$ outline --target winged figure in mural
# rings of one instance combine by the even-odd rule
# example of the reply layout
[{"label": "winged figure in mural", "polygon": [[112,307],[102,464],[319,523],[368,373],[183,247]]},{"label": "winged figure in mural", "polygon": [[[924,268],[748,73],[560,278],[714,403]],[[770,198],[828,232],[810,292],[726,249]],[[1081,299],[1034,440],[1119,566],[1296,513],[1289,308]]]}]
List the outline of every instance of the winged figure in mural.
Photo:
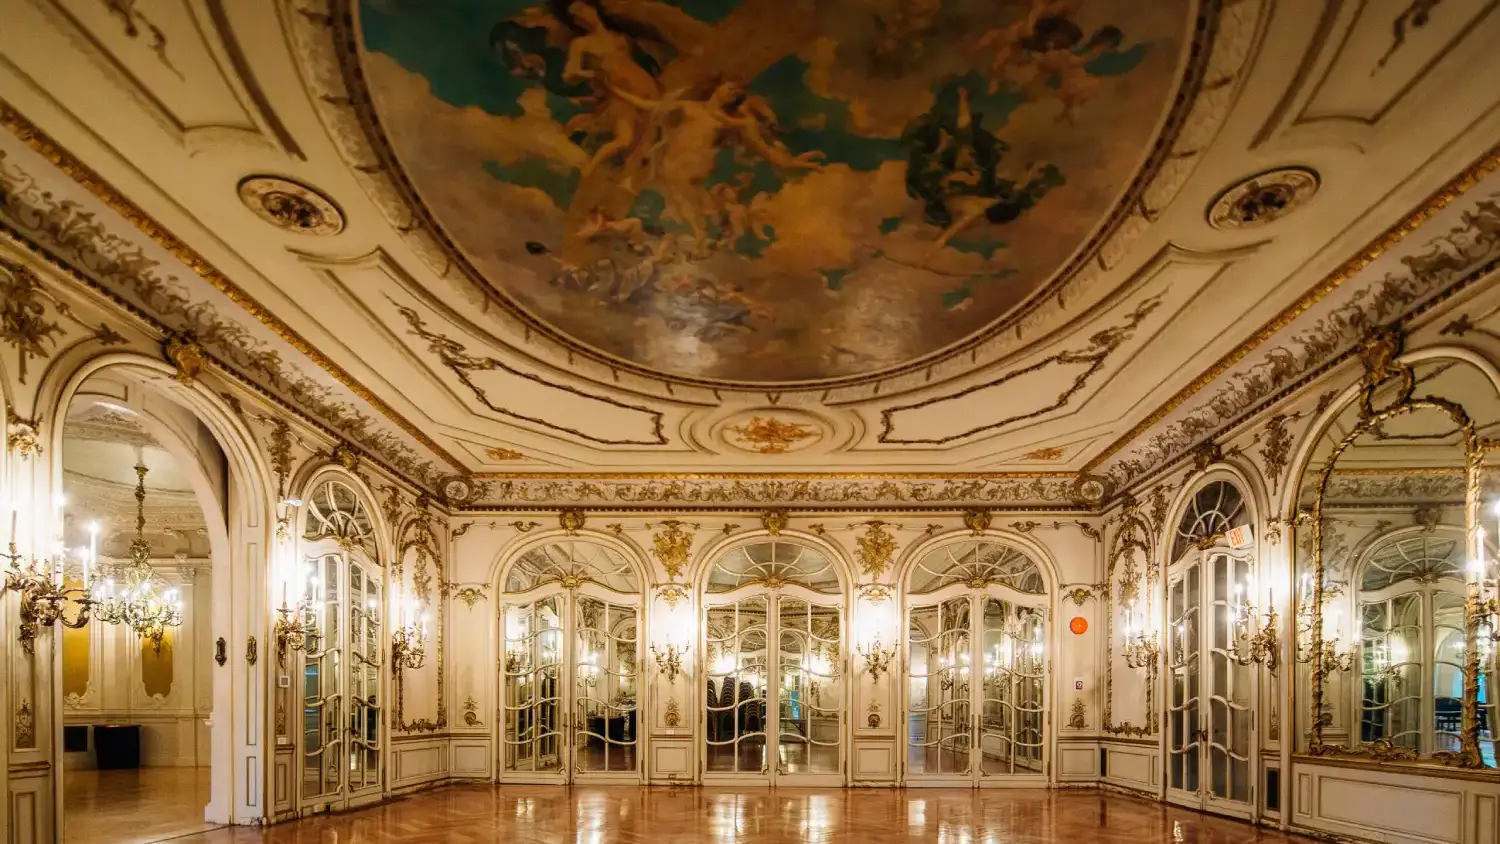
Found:
[{"label": "winged figure in mural", "polygon": [[967,88],[956,86],[941,94],[933,110],[909,127],[902,138],[910,153],[906,177],[907,194],[923,201],[925,221],[943,228],[934,246],[945,247],[953,238],[978,223],[1001,224],[1013,221],[1064,181],[1061,172],[1051,164],[1032,163],[1018,181],[1001,175],[1002,162],[1010,147],[983,124],[982,115],[972,114]]},{"label": "winged figure in mural", "polygon": [[1101,79],[1089,71],[1090,65],[1106,53],[1120,46],[1124,38],[1123,32],[1115,26],[1103,26],[1086,39],[1083,29],[1068,16],[1078,5],[1077,0],[1034,0],[1027,15],[1004,27],[986,31],[976,42],[977,49],[990,52],[989,93],[995,93],[1008,84],[1016,85],[1028,101],[1055,99],[1063,105],[1059,118],[1072,122],[1079,108],[1099,92]]}]

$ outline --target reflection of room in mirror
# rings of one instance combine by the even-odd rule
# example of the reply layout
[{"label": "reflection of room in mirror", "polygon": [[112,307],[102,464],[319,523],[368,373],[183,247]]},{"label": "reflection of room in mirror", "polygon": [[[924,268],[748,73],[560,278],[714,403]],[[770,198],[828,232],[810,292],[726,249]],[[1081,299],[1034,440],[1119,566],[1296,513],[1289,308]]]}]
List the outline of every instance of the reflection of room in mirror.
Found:
[{"label": "reflection of room in mirror", "polygon": [[[1476,611],[1471,617],[1464,603],[1478,583],[1469,570],[1479,556],[1495,560],[1493,541],[1486,552],[1470,539],[1484,524],[1466,524],[1468,422],[1479,439],[1500,434],[1500,400],[1488,378],[1473,365],[1453,360],[1429,360],[1412,365],[1412,390],[1393,377],[1371,391],[1367,410],[1356,400],[1339,410],[1316,439],[1299,487],[1299,510],[1321,518],[1296,528],[1298,707],[1304,739],[1341,753],[1387,759],[1453,758],[1494,768],[1494,653]],[[1482,500],[1493,502],[1495,481],[1480,477],[1477,492]],[[1471,654],[1477,658],[1477,672],[1466,678],[1465,665]],[[1322,716],[1314,712],[1314,687],[1322,691]],[[1321,658],[1322,674],[1314,674],[1311,664],[1315,649]],[[1320,609],[1321,636],[1314,636],[1314,609]],[[1472,702],[1473,727],[1465,727],[1467,702]]]}]

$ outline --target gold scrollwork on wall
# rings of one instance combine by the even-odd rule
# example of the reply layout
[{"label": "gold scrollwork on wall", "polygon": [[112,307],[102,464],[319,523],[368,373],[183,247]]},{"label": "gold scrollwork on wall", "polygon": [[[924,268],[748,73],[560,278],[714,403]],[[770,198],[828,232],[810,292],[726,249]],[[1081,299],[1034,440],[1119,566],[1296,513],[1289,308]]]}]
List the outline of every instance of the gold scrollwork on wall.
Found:
[{"label": "gold scrollwork on wall", "polygon": [[[1483,768],[1479,710],[1481,663],[1479,587],[1471,578],[1461,610],[1461,659],[1462,694],[1457,708],[1456,749],[1437,749],[1444,744],[1423,737],[1417,750],[1406,733],[1370,736],[1360,717],[1349,714],[1351,742],[1343,744],[1330,734],[1337,714],[1344,715],[1339,698],[1330,696],[1331,679],[1348,672],[1351,676],[1337,687],[1388,687],[1386,676],[1400,688],[1403,664],[1433,660],[1428,645],[1408,656],[1389,616],[1377,616],[1375,628],[1367,628],[1367,613],[1384,610],[1386,599],[1370,604],[1364,596],[1393,592],[1365,586],[1339,523],[1347,523],[1350,490],[1333,483],[1340,470],[1356,474],[1383,470],[1363,467],[1370,450],[1391,452],[1393,441],[1430,439],[1435,446],[1455,442],[1463,461],[1462,541],[1454,524],[1450,568],[1412,574],[1413,582],[1432,583],[1446,577],[1461,579],[1483,536],[1479,521],[1484,453],[1500,447],[1500,442],[1478,436],[1476,423],[1462,404],[1439,395],[1416,395],[1416,387],[1438,382],[1436,373],[1419,377],[1411,365],[1401,360],[1405,338],[1393,325],[1371,331],[1358,346],[1363,372],[1351,416],[1341,415],[1321,433],[1331,445],[1323,462],[1303,469],[1315,482],[1302,488],[1313,497],[1310,513],[1293,524],[1306,523],[1307,539],[1298,543],[1311,561],[1299,607],[1298,660],[1307,664],[1308,754],[1386,762],[1428,759],[1464,768]],[[1340,646],[1341,626],[1336,617],[1330,628],[1329,614],[1353,598],[1355,632],[1347,645]],[[1417,507],[1412,530],[1414,536],[1433,533],[1431,508]],[[1437,434],[1417,436],[1399,428],[1402,424],[1423,431],[1436,420]],[[1428,724],[1415,723],[1419,733],[1430,732]],[[1395,643],[1403,650],[1397,657],[1390,654]],[[1384,532],[1388,520],[1375,528]]]},{"label": "gold scrollwork on wall", "polygon": [[[667,520],[661,523],[662,531],[653,535],[653,546],[652,553],[662,564],[670,580],[676,580],[687,563],[690,555],[694,536],[690,530],[684,530],[684,523],[676,520]],[[692,524],[685,526],[696,530],[700,525]]]}]

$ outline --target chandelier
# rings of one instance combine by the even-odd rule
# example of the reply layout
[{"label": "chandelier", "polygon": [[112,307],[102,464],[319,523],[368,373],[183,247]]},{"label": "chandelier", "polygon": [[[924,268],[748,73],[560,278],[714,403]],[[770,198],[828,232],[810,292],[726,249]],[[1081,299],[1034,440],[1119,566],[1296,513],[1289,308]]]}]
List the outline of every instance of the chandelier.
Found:
[{"label": "chandelier", "polygon": [[145,480],[148,470],[142,463],[134,466],[138,479],[135,495],[137,505],[136,534],[129,547],[130,563],[117,572],[124,586],[117,594],[115,576],[97,586],[94,600],[96,617],[108,623],[129,625],[141,638],[150,641],[155,652],[160,655],[167,629],[182,625],[182,604],[176,589],[170,588],[156,573],[150,564],[150,546],[145,537]]}]

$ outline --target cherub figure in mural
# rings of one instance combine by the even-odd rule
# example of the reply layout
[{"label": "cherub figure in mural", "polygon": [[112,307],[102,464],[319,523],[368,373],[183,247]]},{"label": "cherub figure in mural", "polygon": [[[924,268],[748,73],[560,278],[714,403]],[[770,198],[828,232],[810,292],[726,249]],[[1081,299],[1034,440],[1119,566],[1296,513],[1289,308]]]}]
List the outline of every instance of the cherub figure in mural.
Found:
[{"label": "cherub figure in mural", "polygon": [[717,184],[708,189],[710,199],[717,210],[716,219],[719,232],[717,245],[723,248],[729,247],[747,233],[755,231],[749,206],[741,198],[752,182],[752,175],[748,173],[740,173],[730,181]]},{"label": "cherub figure in mural", "polygon": [[602,164],[618,155],[627,159],[647,141],[644,114],[629,98],[656,99],[662,95],[661,85],[653,74],[654,64],[627,33],[616,27],[607,26],[601,11],[592,3],[575,0],[561,10],[554,8],[553,14],[577,34],[569,41],[562,76],[563,82],[588,84],[594,92],[595,110],[568,124],[570,129],[609,133],[609,138],[597,148],[581,172],[586,177]]},{"label": "cherub figure in mural", "polygon": [[1000,175],[1002,162],[1010,147],[983,125],[982,115],[972,114],[968,89],[956,85],[940,93],[935,107],[903,132],[902,142],[909,152],[906,180],[907,194],[924,202],[925,221],[943,228],[933,247],[943,249],[952,239],[977,223],[1002,224],[1013,221],[1064,181],[1061,172],[1052,164],[1032,163],[1017,180]]},{"label": "cherub figure in mural", "polygon": [[782,170],[820,170],[820,151],[794,155],[778,140],[767,136],[766,125],[774,125],[774,113],[762,98],[748,96],[739,82],[727,81],[717,84],[705,100],[684,99],[678,93],[663,99],[648,99],[623,90],[611,93],[637,108],[657,115],[660,138],[647,153],[652,174],[661,188],[673,217],[690,228],[700,251],[708,246],[707,222],[722,214],[715,198],[704,186],[713,171],[721,148],[727,143],[743,144],[749,150]]},{"label": "cherub figure in mural", "polygon": [[1078,108],[1096,95],[1101,87],[1101,80],[1087,70],[1090,64],[1123,42],[1123,32],[1114,26],[1103,26],[1085,41],[1083,29],[1066,15],[1076,6],[1076,0],[1034,0],[1029,14],[1008,26],[982,34],[976,43],[979,48],[992,51],[989,90],[992,94],[1006,83],[1016,84],[1027,100],[1057,99],[1063,106],[1059,119],[1072,122]]},{"label": "cherub figure in mural", "polygon": [[640,246],[646,238],[643,221],[632,217],[618,218],[600,206],[594,206],[587,214],[583,224],[577,231],[578,237],[588,242],[614,240],[622,241],[628,247]]}]

